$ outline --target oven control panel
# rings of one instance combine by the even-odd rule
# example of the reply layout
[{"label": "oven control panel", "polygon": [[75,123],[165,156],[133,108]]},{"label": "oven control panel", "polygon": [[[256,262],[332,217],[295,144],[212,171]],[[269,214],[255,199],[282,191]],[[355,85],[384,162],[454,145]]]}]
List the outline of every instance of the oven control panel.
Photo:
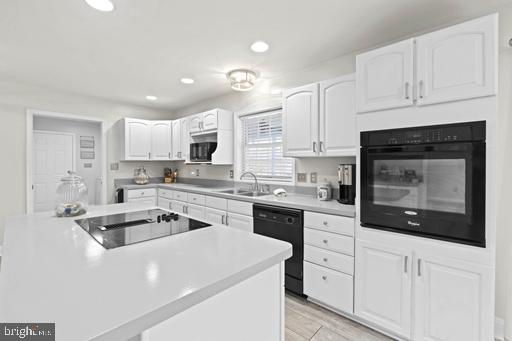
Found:
[{"label": "oven control panel", "polygon": [[403,145],[418,144],[443,143],[449,143],[471,141],[485,141],[485,121],[473,122],[435,126],[418,127],[399,129],[375,131],[361,132],[361,146],[367,146]]}]

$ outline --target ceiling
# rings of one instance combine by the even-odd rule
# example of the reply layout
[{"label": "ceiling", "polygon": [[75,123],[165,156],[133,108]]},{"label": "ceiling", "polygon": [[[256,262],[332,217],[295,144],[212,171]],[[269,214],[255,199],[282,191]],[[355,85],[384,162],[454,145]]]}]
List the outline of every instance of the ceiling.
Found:
[{"label": "ceiling", "polygon": [[[0,79],[43,86],[55,89],[118,101],[172,110],[183,107],[198,101],[232,91],[224,75],[232,68],[246,67],[254,69],[269,81],[350,52],[361,50],[423,30],[492,11],[512,1],[508,0],[324,0],[313,1],[303,0],[189,0],[185,1],[163,0],[113,0],[117,10],[109,13],[98,12],[87,6],[83,0],[0,0]],[[268,53],[258,54],[250,51],[249,46],[255,40],[264,40],[272,46]],[[183,85],[178,80],[183,77],[193,77],[197,82],[193,85]],[[144,99],[149,94],[157,96],[159,101],[150,103]]]}]

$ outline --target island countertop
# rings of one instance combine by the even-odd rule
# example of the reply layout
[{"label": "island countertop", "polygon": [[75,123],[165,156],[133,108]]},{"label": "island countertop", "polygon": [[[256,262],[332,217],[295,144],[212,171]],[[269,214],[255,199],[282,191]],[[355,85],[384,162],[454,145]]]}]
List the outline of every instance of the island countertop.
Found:
[{"label": "island countertop", "polygon": [[[290,257],[292,253],[291,244],[223,226],[214,225],[210,227],[113,249],[106,250],[70,218],[55,218],[49,212],[8,218],[5,229],[3,254],[0,272],[0,322],[45,322],[56,323],[56,340],[116,340],[127,339],[252,276]],[[120,213],[155,208],[151,206],[136,204],[117,204],[92,207],[87,215],[79,218]]]}]

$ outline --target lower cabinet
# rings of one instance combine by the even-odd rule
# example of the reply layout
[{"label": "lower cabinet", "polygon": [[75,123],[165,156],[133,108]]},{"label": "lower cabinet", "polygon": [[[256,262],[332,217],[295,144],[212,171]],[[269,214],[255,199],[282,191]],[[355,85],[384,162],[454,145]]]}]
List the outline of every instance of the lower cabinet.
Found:
[{"label": "lower cabinet", "polygon": [[253,217],[234,213],[228,213],[226,221],[228,226],[231,227],[243,230],[249,232],[253,232]]},{"label": "lower cabinet", "polygon": [[411,326],[411,271],[412,253],[407,250],[401,250],[394,247],[382,245],[377,243],[362,241],[356,241],[355,292],[355,314],[386,329],[406,338],[410,338]]},{"label": "lower cabinet", "polygon": [[355,314],[372,323],[407,339],[430,341],[472,341],[493,339],[492,280],[492,269],[483,265],[462,261],[446,256],[437,256],[442,252],[436,252],[436,247],[418,249],[412,244],[403,247],[367,241],[357,240],[356,246],[355,291]]},{"label": "lower cabinet", "polygon": [[212,223],[225,225],[226,211],[224,211],[207,207],[206,206],[204,217],[207,222]]},{"label": "lower cabinet", "polygon": [[132,198],[128,199],[128,203],[135,203],[152,205],[156,205],[157,203],[156,197],[142,197],[140,198]]},{"label": "lower cabinet", "polygon": [[187,213],[190,217],[198,219],[204,219],[205,211],[205,207],[203,206],[192,204],[186,204],[186,215]]},{"label": "lower cabinet", "polygon": [[172,211],[178,213],[186,213],[186,211],[187,203],[175,200],[171,200],[170,205],[171,212]]},{"label": "lower cabinet", "polygon": [[158,207],[162,209],[167,210],[171,209],[171,200],[160,196],[158,198],[158,204],[157,202]]}]

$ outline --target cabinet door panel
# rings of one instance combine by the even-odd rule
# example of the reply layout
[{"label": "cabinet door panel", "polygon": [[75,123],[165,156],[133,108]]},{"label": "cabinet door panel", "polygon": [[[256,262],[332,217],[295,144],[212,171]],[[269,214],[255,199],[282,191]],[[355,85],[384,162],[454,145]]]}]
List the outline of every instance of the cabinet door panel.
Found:
[{"label": "cabinet door panel", "polygon": [[497,15],[491,15],[421,36],[417,38],[417,53],[418,105],[423,105],[493,95],[497,93],[497,31]]},{"label": "cabinet door panel", "polygon": [[200,132],[201,130],[201,124],[203,120],[203,114],[198,114],[188,118],[189,124],[189,132],[192,133]]},{"label": "cabinet door panel", "polygon": [[204,206],[201,206],[192,204],[188,204],[187,206],[186,213],[190,216],[197,219],[204,219],[204,210],[205,210]]},{"label": "cabinet door panel", "polygon": [[357,56],[356,59],[356,96],[357,112],[363,112],[408,106],[413,105],[413,81],[414,65],[413,61],[414,55],[414,43],[412,38],[404,41],[368,52]]},{"label": "cabinet door panel", "polygon": [[492,302],[491,269],[479,265],[456,261],[446,258],[440,258],[419,254],[418,259],[416,272],[415,305],[415,340],[437,341],[441,340],[466,341],[489,340],[493,339],[493,312],[488,302]]},{"label": "cabinet door panel", "polygon": [[206,222],[213,224],[225,224],[226,212],[224,211],[219,210],[210,208],[205,208],[204,211],[204,218]]},{"label": "cabinet door panel", "polygon": [[170,210],[171,208],[171,200],[167,199],[168,198],[161,197],[159,196],[157,200],[158,202],[158,207],[165,210]]},{"label": "cabinet door panel", "polygon": [[325,156],[336,156],[355,155],[356,135],[355,137],[356,125],[355,92],[355,75],[350,75],[326,81],[320,83],[320,143],[319,147],[320,155]]},{"label": "cabinet door panel", "polygon": [[179,159],[187,161],[189,160],[190,149],[189,134],[189,121],[186,119],[181,119],[180,122],[181,127],[180,128],[180,144],[181,150],[180,148],[181,153]]},{"label": "cabinet door panel", "polygon": [[174,160],[178,160],[180,159],[181,147],[181,124],[180,120],[174,120],[176,121],[172,121],[172,159]]},{"label": "cabinet door panel", "polygon": [[172,212],[181,213],[185,213],[185,208],[187,204],[184,202],[179,201],[175,200],[171,200],[170,203],[170,208]]},{"label": "cabinet door panel", "polygon": [[228,213],[227,222],[227,226],[243,230],[249,232],[253,232],[253,218],[249,216],[246,216],[232,213]]},{"label": "cabinet door panel", "polygon": [[406,338],[410,338],[411,294],[411,274],[412,252],[366,241],[356,241],[355,292],[355,314],[360,317],[396,333]]},{"label": "cabinet door panel", "polygon": [[126,153],[126,160],[148,160],[151,149],[151,125],[149,121],[130,119],[126,119],[126,125],[125,129],[126,139],[125,143]]},{"label": "cabinet door panel", "polygon": [[318,122],[319,118],[318,97],[318,84],[311,84],[305,86],[287,91],[283,96],[283,154],[286,156],[316,156],[318,153]]},{"label": "cabinet door panel", "polygon": [[151,124],[151,160],[169,160],[171,157],[171,121],[153,121]]},{"label": "cabinet door panel", "polygon": [[212,111],[204,112],[203,117],[202,130],[214,130],[218,128],[217,111],[218,110],[210,110]]}]

